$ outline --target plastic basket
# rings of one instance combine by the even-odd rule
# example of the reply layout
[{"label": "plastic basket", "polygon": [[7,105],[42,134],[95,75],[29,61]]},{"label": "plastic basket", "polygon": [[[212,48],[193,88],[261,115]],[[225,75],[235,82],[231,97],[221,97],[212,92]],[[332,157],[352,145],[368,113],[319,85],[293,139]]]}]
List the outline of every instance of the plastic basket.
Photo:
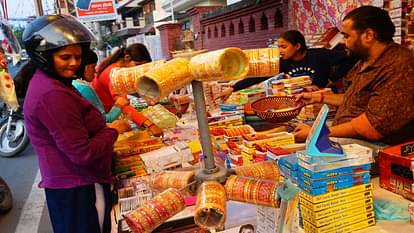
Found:
[{"label": "plastic basket", "polygon": [[[274,96],[272,97],[268,97],[262,98],[253,102],[251,106],[256,115],[262,119],[271,122],[276,123],[280,123],[287,122],[294,118],[299,114],[301,109],[305,104],[296,102],[294,97],[282,96]],[[286,111],[275,112],[270,110],[277,110],[285,108],[291,108]]]}]

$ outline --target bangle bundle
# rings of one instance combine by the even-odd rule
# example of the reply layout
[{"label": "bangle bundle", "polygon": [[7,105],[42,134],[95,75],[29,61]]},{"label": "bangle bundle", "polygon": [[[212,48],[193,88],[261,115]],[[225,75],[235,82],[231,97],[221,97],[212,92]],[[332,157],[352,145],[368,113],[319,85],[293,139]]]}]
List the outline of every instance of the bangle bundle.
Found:
[{"label": "bangle bundle", "polygon": [[128,225],[133,233],[143,233],[150,232],[160,225],[165,221],[179,212],[184,209],[184,197],[180,194],[178,190],[174,189],[168,189],[147,202],[147,203],[125,215],[124,217]]},{"label": "bangle bundle", "polygon": [[194,181],[194,177],[195,173],[194,171],[164,171],[164,172],[157,174],[153,176],[150,183],[151,189],[155,190],[156,191],[163,191],[169,188],[173,188],[181,190],[188,193],[192,191],[192,187],[187,187],[190,183]]},{"label": "bangle bundle", "polygon": [[277,182],[273,180],[255,179],[254,178],[235,176],[233,175],[228,178],[225,187],[228,199],[231,200],[266,206],[272,207],[276,207],[280,204],[277,201],[276,196]]},{"label": "bangle bundle", "polygon": [[268,160],[270,161],[266,161],[252,164],[245,166],[237,167],[235,170],[236,174],[239,176],[251,177],[263,179],[267,179],[274,180],[278,181],[279,179],[280,174],[278,168],[275,163],[275,162]]},{"label": "bangle bundle", "polygon": [[138,80],[148,71],[159,66],[166,62],[163,60],[159,60],[161,61],[157,61],[141,65],[128,68],[115,68],[111,70],[110,78],[113,91],[117,94],[121,95],[133,93],[137,91]]},{"label": "bangle bundle", "polygon": [[219,183],[215,181],[206,181],[200,186],[197,198],[196,209],[195,211],[194,220],[197,225],[204,229],[221,229],[224,225],[226,218],[226,192],[223,186]]},{"label": "bangle bundle", "polygon": [[261,49],[257,49],[243,50],[247,56],[249,60],[249,71],[246,77],[254,77],[273,76],[279,73],[279,60],[280,54],[278,48],[263,48]]}]

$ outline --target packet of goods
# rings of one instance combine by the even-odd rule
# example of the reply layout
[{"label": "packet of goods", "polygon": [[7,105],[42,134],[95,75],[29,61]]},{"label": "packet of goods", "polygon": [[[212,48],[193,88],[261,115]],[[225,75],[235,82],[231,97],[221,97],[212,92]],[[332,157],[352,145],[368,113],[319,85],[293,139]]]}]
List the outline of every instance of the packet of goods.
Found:
[{"label": "packet of goods", "polygon": [[143,110],[142,113],[148,118],[155,124],[159,127],[163,129],[173,128],[175,127],[178,120],[177,116],[166,109],[166,108],[159,104],[158,104],[154,106],[151,106]]}]

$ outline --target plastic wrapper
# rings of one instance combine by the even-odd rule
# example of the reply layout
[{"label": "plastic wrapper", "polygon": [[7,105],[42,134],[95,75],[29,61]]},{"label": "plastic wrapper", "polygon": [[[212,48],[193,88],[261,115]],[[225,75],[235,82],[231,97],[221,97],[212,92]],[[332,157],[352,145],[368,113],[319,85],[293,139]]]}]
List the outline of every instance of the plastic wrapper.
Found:
[{"label": "plastic wrapper", "polygon": [[231,200],[249,203],[258,205],[274,207],[278,207],[279,203],[276,197],[277,193],[276,194],[278,182],[272,180],[258,179],[247,177],[242,177],[233,175],[228,178],[225,187],[228,199]]},{"label": "plastic wrapper", "polygon": [[224,81],[235,80],[240,79],[245,77],[248,72],[248,60],[245,53],[241,49],[237,48],[226,48],[224,49],[218,50],[197,55],[191,58],[189,66],[191,72],[195,80],[202,81]]},{"label": "plastic wrapper", "polygon": [[4,102],[14,110],[12,111],[16,111],[19,107],[15,91],[15,86],[13,80],[10,76],[4,69],[0,68],[0,96],[3,101]]},{"label": "plastic wrapper", "polygon": [[223,186],[219,183],[215,181],[205,181],[200,187],[197,196],[196,210],[195,211],[194,220],[197,225],[204,229],[221,229],[224,225],[226,218],[226,192]]},{"label": "plastic wrapper", "polygon": [[155,103],[159,102],[163,98],[167,96],[172,92],[190,83],[193,78],[188,67],[189,61],[184,58],[175,58],[149,71],[141,78],[138,81],[137,88],[138,86],[138,93],[145,99],[150,102]]},{"label": "plastic wrapper", "polygon": [[159,104],[158,104],[154,106],[151,106],[143,110],[142,113],[155,124],[159,127],[163,129],[173,128],[175,127],[178,120],[177,116],[166,109],[166,108]]},{"label": "plastic wrapper", "polygon": [[238,167],[235,170],[236,174],[240,176],[252,177],[256,178],[265,179],[275,180],[278,181],[279,179],[280,173],[278,168],[275,162],[268,160],[270,161],[266,161],[252,164],[246,166]]},{"label": "plastic wrapper", "polygon": [[184,202],[184,198],[177,189],[168,189],[147,202],[147,203],[123,216],[129,227],[133,233],[147,233],[151,232],[165,221],[179,212],[184,209],[185,204]]},{"label": "plastic wrapper", "polygon": [[410,217],[410,214],[408,209],[407,206],[395,201],[385,200],[376,198],[374,202],[374,204],[375,216],[377,220],[394,221],[409,221]]},{"label": "plastic wrapper", "polygon": [[249,71],[246,77],[258,77],[273,76],[279,74],[279,65],[280,55],[279,48],[263,48],[259,49],[244,50],[242,51],[247,55],[248,59],[248,63]]},{"label": "plastic wrapper", "polygon": [[111,70],[110,78],[113,92],[117,94],[122,95],[129,94],[137,92],[138,86],[138,80],[143,77],[145,73],[152,69],[158,67],[166,62],[163,60],[159,60],[141,65],[127,68],[115,68]]},{"label": "plastic wrapper", "polygon": [[185,193],[195,192],[194,191],[194,187],[189,184],[194,181],[194,177],[195,173],[194,171],[165,171],[154,175],[151,179],[150,185],[153,190],[159,191],[163,191],[169,188],[175,188],[180,190]]}]

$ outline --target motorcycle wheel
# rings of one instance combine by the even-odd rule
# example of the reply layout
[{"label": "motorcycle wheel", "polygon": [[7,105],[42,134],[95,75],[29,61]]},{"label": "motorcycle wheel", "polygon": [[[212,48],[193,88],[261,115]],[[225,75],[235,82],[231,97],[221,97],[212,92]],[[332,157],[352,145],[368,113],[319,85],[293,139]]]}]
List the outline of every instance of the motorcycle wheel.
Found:
[{"label": "motorcycle wheel", "polygon": [[11,191],[9,187],[5,181],[0,177],[0,214],[3,214],[8,212],[12,207],[12,203],[13,203]]},{"label": "motorcycle wheel", "polygon": [[12,142],[9,138],[6,132],[7,128],[7,122],[0,126],[0,157],[12,157],[17,155],[25,149],[29,143],[28,135],[25,128],[23,119],[16,119],[18,120],[13,119],[10,129],[10,133],[13,139]]}]

